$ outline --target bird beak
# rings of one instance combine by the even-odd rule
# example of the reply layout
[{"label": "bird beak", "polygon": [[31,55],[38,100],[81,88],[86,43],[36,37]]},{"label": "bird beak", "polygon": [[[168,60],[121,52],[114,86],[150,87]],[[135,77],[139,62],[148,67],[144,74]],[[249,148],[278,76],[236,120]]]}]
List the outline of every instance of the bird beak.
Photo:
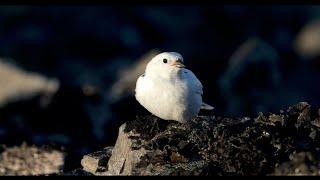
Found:
[{"label": "bird beak", "polygon": [[177,60],[173,63],[170,65],[180,68],[185,68],[185,66],[181,60],[179,59]]}]

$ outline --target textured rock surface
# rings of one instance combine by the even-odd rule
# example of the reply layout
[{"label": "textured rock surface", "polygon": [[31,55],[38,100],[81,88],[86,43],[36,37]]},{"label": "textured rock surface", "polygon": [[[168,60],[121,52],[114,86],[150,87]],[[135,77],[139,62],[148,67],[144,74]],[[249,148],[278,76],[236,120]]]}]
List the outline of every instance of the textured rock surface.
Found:
[{"label": "textured rock surface", "polygon": [[56,150],[42,149],[32,146],[22,145],[21,147],[17,147],[7,148],[1,153],[0,158],[0,175],[47,175],[61,172],[63,168],[64,164],[65,155],[61,152]]},{"label": "textured rock surface", "polygon": [[124,130],[126,126],[125,124],[120,127],[119,131],[119,135],[116,143],[113,150],[112,151],[112,155],[109,160],[108,165],[108,173],[116,175],[128,175],[133,174],[136,168],[138,163],[140,162],[140,158],[146,154],[146,150],[143,148],[141,148],[137,150],[131,148],[134,142],[133,142],[132,138],[139,138],[140,135],[135,133],[125,133]]},{"label": "textured rock surface", "polygon": [[84,170],[91,173],[96,173],[105,171],[109,159],[113,148],[111,147],[107,147],[103,149],[103,150],[95,152],[91,154],[85,155],[81,161],[81,164]]},{"label": "textured rock surface", "polygon": [[308,175],[314,175],[319,176],[320,174],[320,167],[319,158],[315,157],[313,153],[307,152],[302,152],[293,154],[289,157],[290,161],[282,163],[279,167],[276,168],[274,173],[271,175],[303,175],[301,176]]},{"label": "textured rock surface", "polygon": [[180,124],[176,122],[164,121],[152,115],[137,118],[122,125],[119,130],[119,136],[113,150],[107,166],[103,166],[105,172],[93,173],[96,175],[281,175],[315,175],[319,174],[318,154],[320,153],[320,141],[319,116],[318,111],[305,102],[302,102],[290,107],[285,111],[282,110],[276,114],[270,113],[264,114],[260,112],[256,118],[242,117],[244,118],[231,118],[211,116],[201,116],[186,124]]},{"label": "textured rock surface", "polygon": [[51,176],[93,176],[95,175],[91,173],[82,169],[76,169],[74,170],[69,172],[61,173],[54,174]]}]

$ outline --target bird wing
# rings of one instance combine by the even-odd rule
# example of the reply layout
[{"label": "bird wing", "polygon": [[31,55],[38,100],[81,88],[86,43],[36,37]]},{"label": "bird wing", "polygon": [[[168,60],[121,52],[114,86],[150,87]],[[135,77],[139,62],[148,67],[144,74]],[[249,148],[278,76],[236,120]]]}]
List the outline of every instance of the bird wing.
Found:
[{"label": "bird wing", "polygon": [[[188,79],[192,81],[189,81],[193,83],[192,85],[195,89],[195,92],[198,94],[202,95],[203,93],[203,88],[202,84],[195,75],[192,71],[186,69],[185,73]],[[208,110],[212,110],[215,108],[211,106],[203,102],[202,101],[201,108],[201,109]]]},{"label": "bird wing", "polygon": [[207,104],[203,102],[202,103],[200,108],[206,110],[212,110],[215,108],[213,107],[212,106]]},{"label": "bird wing", "polygon": [[143,74],[139,76],[136,82],[136,86],[134,91],[135,95],[136,95],[139,82],[141,83],[142,79],[145,77],[145,73],[143,73]]},{"label": "bird wing", "polygon": [[185,71],[184,72],[187,78],[188,79],[191,81],[188,81],[192,83],[192,87],[194,88],[195,92],[201,95],[203,94],[203,87],[201,83],[192,71],[185,69]]}]

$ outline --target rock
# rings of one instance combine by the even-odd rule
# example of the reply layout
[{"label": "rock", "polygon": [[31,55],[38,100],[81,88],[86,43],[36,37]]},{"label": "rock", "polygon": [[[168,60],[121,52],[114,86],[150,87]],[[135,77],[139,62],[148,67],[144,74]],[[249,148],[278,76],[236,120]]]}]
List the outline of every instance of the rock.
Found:
[{"label": "rock", "polygon": [[[175,122],[171,123],[161,120],[153,116],[146,117],[142,117],[136,121],[128,122],[122,125],[119,130],[119,135],[111,156],[108,163],[108,171],[101,175],[198,175],[202,173],[207,165],[208,165],[206,161],[201,159],[199,154],[195,152],[194,154],[187,152],[189,148],[197,148],[195,142],[189,142],[185,136],[190,131],[190,127],[187,125],[181,125]],[[195,136],[195,134],[190,134],[190,136]],[[142,124],[146,124],[143,127]]]},{"label": "rock", "polygon": [[318,128],[320,128],[320,118],[317,118],[311,122],[312,124],[313,125],[317,127]]},{"label": "rock", "polygon": [[164,176],[182,176],[180,175],[185,176],[191,175],[195,176],[196,175],[200,175],[203,171],[203,170],[207,165],[208,164],[204,161],[193,161],[195,162],[183,163],[168,164],[162,165],[155,165],[151,164],[146,167],[146,169],[142,175],[153,176],[157,175]]},{"label": "rock", "polygon": [[311,106],[306,102],[301,102],[289,108],[288,111],[291,115],[298,115],[297,120],[296,125],[295,123],[296,128],[300,128],[301,126],[306,124],[309,125],[310,125],[311,118],[310,115],[310,110]]},{"label": "rock", "polygon": [[[29,72],[25,71],[9,62],[2,59],[0,59],[0,87],[1,85],[0,92],[0,107],[2,107],[9,103],[21,100],[28,99],[35,97],[35,96],[44,95],[44,97],[49,97],[53,95],[59,88],[59,81],[55,79],[49,79],[39,74],[33,72]],[[46,99],[42,99],[44,104]]]},{"label": "rock", "polygon": [[146,154],[146,149],[142,148],[138,150],[132,150],[131,147],[133,145],[133,141],[134,137],[139,137],[139,134],[133,133],[132,132],[126,133],[125,134],[124,130],[126,126],[124,123],[119,129],[119,135],[116,143],[113,150],[112,151],[112,155],[109,160],[108,165],[108,173],[115,175],[133,175],[138,163],[140,162],[140,158]]},{"label": "rock", "polygon": [[93,176],[95,175],[91,173],[82,169],[76,169],[70,172],[66,172],[62,173],[52,174],[52,176]]},{"label": "rock", "polygon": [[297,53],[303,58],[307,60],[313,59],[319,56],[320,48],[320,20],[318,19],[317,19],[310,22],[303,27],[298,34],[294,42],[294,47]]},{"label": "rock", "polygon": [[[91,159],[92,174],[100,176],[109,175],[255,175],[290,174],[294,172],[292,167],[297,170],[295,174],[314,174],[319,171],[318,156],[320,152],[320,129],[316,126],[314,121],[319,118],[318,112],[312,109],[311,105],[306,102],[300,102],[290,107],[285,111],[281,110],[279,114],[271,113],[259,113],[256,118],[245,117],[239,118],[234,118],[211,116],[200,116],[187,123],[183,124],[173,121],[164,121],[152,115],[142,116],[138,116],[135,120],[129,121],[122,125],[119,129],[119,135],[107,165],[100,165],[98,163],[105,155],[109,155],[106,151],[101,151],[104,155],[98,155]],[[297,155],[297,153],[311,151],[306,155]],[[104,170],[98,172],[99,168]]]},{"label": "rock", "polygon": [[274,173],[272,173],[272,175],[281,176],[285,176],[283,175],[290,176],[296,175],[303,176],[318,176],[320,175],[320,171],[319,166],[320,166],[319,159],[314,156],[311,152],[299,152],[301,153],[296,153],[291,155],[290,157],[290,161],[285,162],[275,169]]},{"label": "rock", "polygon": [[152,50],[141,57],[136,63],[132,65],[127,68],[125,68],[120,72],[118,77],[116,81],[112,86],[111,88],[109,97],[110,97],[112,102],[114,102],[126,97],[134,94],[134,91],[136,83],[137,78],[144,73],[145,68],[148,62],[156,55],[160,53],[160,51],[156,50]]},{"label": "rock", "polygon": [[28,146],[24,144],[19,147],[15,147],[7,148],[1,153],[0,158],[0,175],[48,175],[61,172],[63,168],[64,164],[65,154],[57,150],[44,149],[33,146]]},{"label": "rock", "polygon": [[91,154],[85,155],[81,161],[81,165],[83,166],[83,170],[84,170],[93,174],[100,172],[106,171],[107,164],[109,159],[110,158],[113,147],[107,147],[103,149],[103,150],[95,152]]}]

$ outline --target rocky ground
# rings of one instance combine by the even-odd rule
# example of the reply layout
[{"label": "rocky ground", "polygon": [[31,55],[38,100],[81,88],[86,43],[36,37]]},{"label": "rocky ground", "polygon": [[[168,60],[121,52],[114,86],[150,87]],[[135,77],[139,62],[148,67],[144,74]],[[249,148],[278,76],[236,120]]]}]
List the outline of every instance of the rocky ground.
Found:
[{"label": "rocky ground", "polygon": [[49,151],[25,146],[10,148],[3,148],[0,158],[0,174],[5,175],[51,175],[96,175],[100,176],[107,175],[222,175],[226,176],[239,175],[320,175],[319,153],[320,149],[320,111],[305,102],[301,102],[290,107],[286,110],[281,110],[277,113],[260,114],[254,118],[245,117],[237,118],[218,117],[213,115],[201,116],[186,124],[162,120],[152,115],[138,117],[134,120],[127,122],[120,127],[118,137],[114,146],[110,147],[85,155],[81,161],[82,169],[62,172],[63,160],[63,151]]},{"label": "rocky ground", "polygon": [[82,162],[83,169],[97,175],[229,175],[320,175],[319,151],[320,143],[319,138],[320,134],[320,110],[313,109],[307,102],[301,102],[277,113],[260,114],[255,118],[244,117],[240,118],[231,118],[212,116],[201,116],[186,124],[165,121],[153,116],[137,117],[137,119],[126,123],[120,127],[118,139],[111,153],[109,149],[98,155],[89,155],[91,162],[86,155]]},{"label": "rocky ground", "polygon": [[0,176],[7,175],[11,176],[16,175],[47,175],[62,172],[64,164],[65,158],[65,154],[60,151],[48,148],[42,147],[44,148],[40,148],[33,146],[28,146],[24,143],[23,145],[9,148],[3,147],[0,157]]}]

